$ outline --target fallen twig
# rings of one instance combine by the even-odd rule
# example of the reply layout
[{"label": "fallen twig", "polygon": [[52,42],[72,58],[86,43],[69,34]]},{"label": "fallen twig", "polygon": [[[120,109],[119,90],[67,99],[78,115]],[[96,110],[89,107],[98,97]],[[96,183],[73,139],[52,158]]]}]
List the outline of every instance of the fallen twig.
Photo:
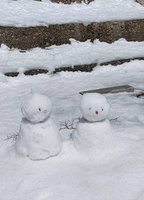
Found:
[{"label": "fallen twig", "polygon": [[109,120],[111,121],[115,121],[119,118],[121,117],[119,116],[117,117]]},{"label": "fallen twig", "polygon": [[74,126],[75,122],[76,121],[80,119],[77,118],[75,119],[71,120],[73,121],[68,120],[64,122],[61,122],[60,125],[61,126],[60,130],[66,129],[71,130],[75,130],[76,128],[75,124]]},{"label": "fallen twig", "polygon": [[8,136],[4,139],[4,141],[12,139],[14,141],[16,141],[18,137],[18,134],[14,134],[10,135],[6,135]]}]

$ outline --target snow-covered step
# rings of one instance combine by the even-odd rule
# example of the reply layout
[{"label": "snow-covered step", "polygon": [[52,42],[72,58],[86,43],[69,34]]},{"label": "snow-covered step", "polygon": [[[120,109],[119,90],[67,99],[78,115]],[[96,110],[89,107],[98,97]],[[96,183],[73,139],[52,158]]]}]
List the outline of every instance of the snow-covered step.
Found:
[{"label": "snow-covered step", "polygon": [[137,3],[133,0],[96,0],[87,5],[86,3],[79,4],[75,3],[68,5],[60,3],[53,3],[48,0],[37,1],[31,0],[19,0],[15,1],[4,0],[0,2],[0,43],[3,43],[10,47],[22,49],[28,49],[36,47],[41,47],[43,48],[54,44],[58,45],[62,44],[69,43],[69,38],[73,38],[80,41],[85,41],[88,39],[94,40],[95,39],[100,39],[100,41],[111,42],[115,41],[120,38],[124,38],[130,41],[144,41],[144,7]]},{"label": "snow-covered step", "polygon": [[137,3],[133,0],[96,0],[87,5],[86,3],[78,4],[75,3],[70,5],[53,3],[48,0],[43,0],[42,2],[38,1],[28,0],[19,0],[15,1],[11,0],[2,0],[0,3],[0,26],[10,26],[21,27],[42,26],[46,26],[56,24],[78,23],[82,23],[86,25],[95,22],[101,22],[121,20],[144,19],[144,7]]},{"label": "snow-covered step", "polygon": [[54,45],[46,49],[36,48],[23,52],[19,51],[18,49],[10,50],[7,46],[3,45],[0,49],[0,72],[6,73],[9,72],[19,72],[21,73],[27,71],[27,70],[40,69],[48,70],[50,73],[60,68],[71,67],[71,68],[75,66],[80,67],[75,70],[78,70],[84,71],[83,67],[90,67],[90,71],[97,65],[102,65],[103,63],[107,64],[112,61],[124,60],[128,61],[127,59],[144,58],[144,42],[128,42],[123,39],[117,41],[111,44],[95,40],[92,44],[89,40],[85,42],[79,42],[75,40],[71,39],[71,44],[67,44],[58,46]]},{"label": "snow-covered step", "polygon": [[97,39],[101,41],[109,42],[110,43],[115,41],[121,38],[125,38],[128,41],[144,41],[144,18],[139,20],[121,21],[113,21],[96,23],[92,23],[86,26],[81,23],[63,24],[51,25],[47,27],[46,26],[34,27],[0,27],[0,43],[3,43],[12,48],[12,47],[22,49],[24,50],[37,47],[45,48],[46,46],[50,46],[55,44],[58,45],[69,43],[69,38],[73,38],[77,40],[82,42],[88,39],[94,40]]}]

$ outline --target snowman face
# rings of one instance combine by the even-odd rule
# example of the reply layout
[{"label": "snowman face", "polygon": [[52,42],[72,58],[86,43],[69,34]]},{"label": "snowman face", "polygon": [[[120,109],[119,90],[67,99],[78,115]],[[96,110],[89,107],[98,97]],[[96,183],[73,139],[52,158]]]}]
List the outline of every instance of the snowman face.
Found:
[{"label": "snowman face", "polygon": [[85,119],[92,122],[98,121],[102,121],[103,120],[107,117],[109,110],[109,105],[106,99],[103,95],[95,93],[91,93],[93,94],[84,94],[81,101],[80,108],[82,114]]},{"label": "snowman face", "polygon": [[24,102],[21,109],[22,111],[23,116],[30,121],[33,122],[38,123],[36,122],[41,122],[48,118],[50,115],[52,108],[51,102],[48,97],[40,94],[31,94],[28,99]]}]

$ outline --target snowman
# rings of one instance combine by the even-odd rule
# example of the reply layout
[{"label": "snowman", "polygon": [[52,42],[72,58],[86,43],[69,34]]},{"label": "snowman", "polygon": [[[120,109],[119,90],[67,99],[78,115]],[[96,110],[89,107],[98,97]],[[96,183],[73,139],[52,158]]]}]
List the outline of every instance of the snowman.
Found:
[{"label": "snowman", "polygon": [[108,113],[110,107],[106,99],[103,95],[96,93],[86,93],[88,94],[84,94],[81,100],[80,107],[81,112],[83,117],[79,122],[76,129],[73,134],[73,139],[74,145],[76,149],[88,153],[94,151],[93,152],[95,156],[97,152],[98,157],[102,152],[105,153],[113,153],[113,150],[114,146],[118,146],[118,141],[116,136],[112,129],[109,121],[107,118]]},{"label": "snowman", "polygon": [[35,94],[30,94],[28,98],[23,103],[21,109],[23,116],[23,118],[21,124],[18,138],[16,142],[16,148],[17,152],[26,156],[33,160],[37,160],[46,159],[52,156],[55,156],[60,153],[62,145],[62,141],[58,130],[56,125],[52,119],[51,120],[50,115],[52,110],[52,106],[51,102],[48,97],[40,94],[34,93]]}]

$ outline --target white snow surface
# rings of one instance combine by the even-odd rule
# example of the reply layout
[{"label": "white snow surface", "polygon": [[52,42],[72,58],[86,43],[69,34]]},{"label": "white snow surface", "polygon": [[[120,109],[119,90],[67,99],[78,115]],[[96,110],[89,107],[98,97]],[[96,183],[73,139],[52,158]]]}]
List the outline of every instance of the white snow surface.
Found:
[{"label": "white snow surface", "polygon": [[79,107],[81,96],[79,93],[80,91],[114,86],[118,85],[129,84],[137,88],[144,89],[144,61],[135,60],[116,67],[112,66],[98,67],[91,73],[81,72],[63,72],[53,75],[42,74],[35,76],[19,76],[15,78],[6,78],[7,82],[1,82],[0,87],[0,129],[1,127],[0,142],[0,196],[2,200],[24,200],[28,199],[35,200],[101,200],[144,200],[144,107],[144,99],[134,96],[141,90],[137,90],[133,93],[127,93],[107,94],[105,95],[111,107],[108,119],[116,119],[111,121],[111,125],[117,135],[126,141],[124,145],[128,146],[132,141],[132,144],[129,152],[124,150],[123,155],[119,155],[115,152],[115,157],[107,156],[103,157],[101,153],[93,159],[80,154],[74,149],[72,144],[69,139],[69,135],[72,130],[61,130],[64,142],[63,149],[59,156],[43,161],[32,161],[27,158],[21,158],[14,152],[12,140],[4,140],[7,136],[19,132],[21,117],[20,105],[26,95],[30,93],[30,88],[39,93],[45,94],[52,100],[54,108],[52,113],[52,117],[58,125],[66,120],[70,120],[81,117]]},{"label": "white snow surface", "polygon": [[96,0],[88,5],[83,3],[84,4],[78,4],[74,3],[70,5],[52,3],[46,0],[42,2],[30,0],[16,0],[18,1],[10,0],[0,0],[0,26],[14,26],[18,27],[39,26],[47,26],[51,24],[79,23],[82,23],[86,25],[92,22],[101,22],[115,20],[144,19],[144,7],[137,3],[132,0]]},{"label": "white snow surface", "polygon": [[26,70],[33,69],[41,69],[39,68],[48,69],[51,73],[55,69],[59,67],[67,67],[77,65],[96,63],[100,64],[101,63],[116,60],[132,58],[143,57],[144,55],[144,42],[128,42],[124,39],[120,39],[117,41],[111,44],[104,42],[100,42],[99,40],[95,40],[92,44],[89,40],[85,42],[80,42],[70,38],[71,44],[66,44],[58,46],[54,45],[46,49],[36,48],[30,50],[22,53],[17,49],[11,50],[6,46],[2,43],[0,50],[0,72],[15,72],[17,71],[21,73]]}]

